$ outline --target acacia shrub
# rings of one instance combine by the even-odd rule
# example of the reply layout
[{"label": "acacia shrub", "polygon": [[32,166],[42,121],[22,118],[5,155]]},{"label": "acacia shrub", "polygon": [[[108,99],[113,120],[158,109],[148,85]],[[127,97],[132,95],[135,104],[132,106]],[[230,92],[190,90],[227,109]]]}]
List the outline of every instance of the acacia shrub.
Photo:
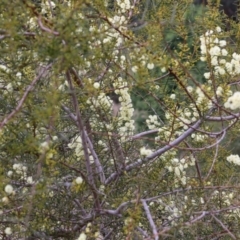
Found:
[{"label": "acacia shrub", "polygon": [[[231,30],[237,36],[230,45],[229,33],[224,31],[222,16],[212,7],[203,15],[196,16],[190,31],[186,23],[186,10],[191,2],[161,1],[146,14],[146,22],[138,30],[129,28],[130,20],[144,8],[135,1],[116,1],[109,7],[106,1],[48,1],[36,2],[26,1],[4,2],[0,7],[1,51],[0,79],[1,83],[0,162],[1,173],[0,234],[2,239],[176,239],[239,238],[239,187],[238,172],[240,157],[227,149],[238,135],[239,123],[240,94],[237,88],[240,56],[236,49],[239,37],[238,24],[232,23]],[[134,119],[133,95],[142,94],[150,113],[143,128],[139,130]],[[177,41],[173,47],[166,39],[166,29],[178,34],[181,41]],[[117,96],[121,106],[117,114],[112,114],[113,96]],[[195,74],[198,69],[203,80],[199,81]],[[200,60],[205,68],[197,69]]]}]

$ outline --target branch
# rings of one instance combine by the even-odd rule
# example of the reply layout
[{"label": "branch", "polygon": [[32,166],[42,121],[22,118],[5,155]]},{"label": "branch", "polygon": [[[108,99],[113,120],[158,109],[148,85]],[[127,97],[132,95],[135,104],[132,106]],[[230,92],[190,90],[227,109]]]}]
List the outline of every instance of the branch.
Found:
[{"label": "branch", "polygon": [[187,89],[185,85],[183,83],[173,71],[173,70],[169,68],[170,69],[168,69],[171,75],[176,79],[179,84],[183,89],[186,93],[194,105],[199,115],[200,116],[201,116],[201,112],[196,102],[193,97]]},{"label": "branch", "polygon": [[135,228],[146,238],[148,238],[148,236],[147,232],[143,230],[143,229],[138,226],[138,227]]},{"label": "branch", "polygon": [[76,84],[82,88],[84,87],[84,84],[82,80],[76,70],[72,67],[71,69],[70,67],[70,72],[72,73],[74,77],[74,82],[75,80]]},{"label": "branch", "polygon": [[[203,186],[203,183],[201,171],[198,161],[198,159],[197,159],[193,150],[190,150],[195,159],[195,165],[197,172],[198,177],[202,186]],[[185,140],[185,144],[191,149],[190,144],[186,141]]]},{"label": "branch", "polygon": [[217,121],[215,122],[223,121],[227,121],[232,120],[236,118],[239,118],[240,117],[240,113],[235,113],[237,114],[231,113],[231,115],[226,116],[214,117],[206,116],[204,120],[211,121]]},{"label": "branch", "polygon": [[218,141],[209,146],[200,148],[189,148],[179,147],[179,149],[183,150],[200,151],[214,147],[216,145],[221,142],[224,138],[228,130],[229,129],[234,125],[237,123],[238,119],[235,119],[235,121],[233,121],[230,125],[218,132],[208,132],[197,129],[197,130],[195,131],[200,132],[206,135],[209,135],[209,137],[213,137],[215,138],[220,135],[222,136],[217,140]]},{"label": "branch", "polygon": [[[20,32],[18,33],[19,35],[30,36],[34,37],[36,34],[37,33],[30,32],[26,32],[28,31],[22,33]],[[11,35],[6,33],[4,35],[0,35],[0,40],[11,37]]]},{"label": "branch", "polygon": [[150,130],[143,132],[142,132],[133,136],[129,137],[129,140],[133,140],[138,139],[144,136],[151,134],[158,133],[159,131],[159,129],[152,129],[154,130]]},{"label": "branch", "polygon": [[[236,238],[222,222],[212,214],[218,214],[222,212],[231,210],[236,209],[240,209],[235,207],[233,208],[227,208],[219,210],[213,211],[204,211],[196,213],[194,214],[199,214],[199,216],[198,216],[192,220],[188,222],[183,223],[183,225],[188,226],[188,227],[197,222],[203,218],[207,215],[211,215],[221,226],[232,238],[232,239],[236,239]],[[159,231],[159,235],[162,235],[167,232],[171,230],[171,227],[165,227],[160,233]]]},{"label": "branch", "polygon": [[0,124],[0,129],[2,129],[10,120],[14,115],[18,113],[22,107],[28,95],[33,89],[34,86],[41,78],[48,69],[51,68],[51,67],[53,63],[51,63],[47,65],[39,74],[32,82],[27,88],[22,97],[18,103],[17,107],[6,117],[4,119]]},{"label": "branch", "polygon": [[[95,151],[93,147],[93,145],[86,131],[84,130],[85,137],[87,141],[89,149],[90,149],[92,155],[93,155],[95,163],[97,168],[97,172],[100,176],[101,183],[104,183],[105,181],[105,175],[103,169],[103,168]],[[70,109],[63,105],[62,104],[62,109],[66,112],[67,112],[70,118],[74,121],[75,125],[79,125],[77,123],[77,117],[72,113],[71,113]]]},{"label": "branch", "polygon": [[[144,159],[139,159],[135,162],[126,166],[125,171],[130,171],[143,164],[159,156],[176,146],[180,143],[195,131],[199,127],[202,122],[202,120],[201,119],[196,122],[196,123],[189,127],[189,129],[184,132],[184,133],[174,140],[167,145],[159,149],[153,153],[149,155]],[[116,172],[112,173],[106,181],[105,184],[108,184],[117,178],[118,176],[123,174],[123,171],[120,172]]]},{"label": "branch", "polygon": [[186,225],[190,225],[200,220],[208,214],[206,213],[208,212],[204,211],[201,213],[202,214],[197,217],[193,219],[189,222],[186,223]]},{"label": "branch", "polygon": [[191,147],[187,148],[180,148],[183,150],[199,151],[200,151],[212,148],[217,145],[223,140],[226,135],[226,131],[224,130],[221,135],[223,135],[218,139],[217,140],[217,141],[210,145],[205,146],[200,148],[195,148]]},{"label": "branch", "polygon": [[38,19],[38,23],[41,29],[46,32],[50,33],[56,36],[59,36],[59,32],[57,32],[48,28],[44,26],[41,20],[41,16],[39,15]]},{"label": "branch", "polygon": [[10,37],[10,35],[0,35],[0,40],[1,40],[7,37]]},{"label": "branch", "polygon": [[209,177],[213,169],[215,163],[217,159],[219,149],[219,145],[217,143],[216,148],[216,149],[215,153],[211,166],[205,179],[205,182],[207,182],[207,180]]},{"label": "branch", "polygon": [[[116,136],[112,136],[112,138],[113,144],[115,149],[114,150],[116,159],[121,163],[118,165],[117,164],[117,169],[115,170],[120,171],[124,169],[125,169],[126,165],[125,164],[125,159],[127,158],[125,158],[123,150],[117,137]],[[119,166],[120,164],[120,167],[119,169]]]},{"label": "branch", "polygon": [[101,183],[104,183],[106,179],[105,176],[103,169],[103,168],[95,151],[93,147],[93,145],[85,130],[83,130],[88,143],[88,146],[94,159],[95,165],[96,163],[97,173],[99,174]]},{"label": "branch", "polygon": [[89,156],[87,146],[87,142],[86,137],[83,130],[84,130],[84,126],[82,120],[81,113],[80,113],[77,99],[72,83],[71,77],[69,71],[67,71],[66,76],[69,86],[72,97],[74,107],[76,114],[77,126],[82,140],[82,144],[84,153],[85,161],[87,170],[89,182],[93,185],[95,185],[94,182],[92,170],[91,168]]},{"label": "branch", "polygon": [[150,211],[146,202],[147,201],[141,200],[142,203],[147,217],[149,222],[152,229],[153,235],[155,240],[158,240],[159,238],[158,232],[156,226],[154,222]]},{"label": "branch", "polygon": [[79,173],[86,183],[90,188],[92,191],[97,193],[98,194],[102,194],[97,188],[89,183],[87,177],[83,172],[76,168],[67,164],[64,162],[60,161],[60,165],[61,164],[66,167],[78,173]]},{"label": "branch", "polygon": [[107,64],[106,68],[101,72],[95,81],[96,82],[98,82],[102,80],[107,73],[110,67],[111,62],[110,60]]},{"label": "branch", "polygon": [[232,234],[234,233],[231,233],[229,229],[223,224],[223,222],[216,217],[214,216],[216,215],[211,214],[211,215],[216,221],[217,222],[221,225],[221,226],[228,234],[229,235],[230,235],[232,239],[238,239]]},{"label": "branch", "polygon": [[102,210],[104,214],[105,213],[112,215],[116,215],[121,216],[121,213],[126,206],[131,203],[133,203],[136,201],[134,200],[126,202],[120,204],[117,209],[113,210],[104,209]]},{"label": "branch", "polygon": [[77,119],[77,117],[71,112],[69,108],[62,104],[61,106],[62,108],[69,116],[73,121],[76,125]]},{"label": "branch", "polygon": [[48,4],[49,4],[52,17],[54,16],[52,4],[50,0],[48,0]]}]

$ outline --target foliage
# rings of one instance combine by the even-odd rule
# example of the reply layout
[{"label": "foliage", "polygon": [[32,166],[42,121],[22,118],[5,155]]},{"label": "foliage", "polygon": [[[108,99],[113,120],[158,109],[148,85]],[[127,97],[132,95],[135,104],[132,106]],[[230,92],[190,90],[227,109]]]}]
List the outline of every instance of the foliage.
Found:
[{"label": "foliage", "polygon": [[239,223],[239,186],[238,171],[240,159],[233,145],[239,134],[239,123],[240,93],[238,87],[240,71],[239,26],[218,11],[218,5],[195,6],[189,1],[148,1],[144,4],[128,0],[104,1],[73,0],[9,1],[3,0],[0,6],[0,97],[1,130],[0,147],[1,192],[0,211],[0,239],[7,239],[218,239],[240,239]]}]

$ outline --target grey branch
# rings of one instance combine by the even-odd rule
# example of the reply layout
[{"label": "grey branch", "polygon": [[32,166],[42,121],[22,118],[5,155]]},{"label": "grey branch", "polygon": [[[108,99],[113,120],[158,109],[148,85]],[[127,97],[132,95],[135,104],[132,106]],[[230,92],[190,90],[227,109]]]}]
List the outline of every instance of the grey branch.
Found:
[{"label": "grey branch", "polygon": [[151,213],[147,204],[146,201],[142,200],[141,200],[142,203],[147,217],[150,225],[152,229],[153,235],[155,240],[158,240],[159,238],[159,237],[156,226],[153,220]]},{"label": "grey branch", "polygon": [[76,114],[76,121],[80,136],[81,136],[83,149],[84,153],[85,161],[88,175],[88,179],[91,184],[91,185],[95,186],[93,176],[90,160],[87,147],[87,142],[86,137],[83,131],[84,130],[84,126],[82,120],[81,113],[80,113],[77,99],[72,83],[71,77],[69,71],[67,71],[66,76],[69,86],[71,95],[72,95],[73,104]]},{"label": "grey branch", "polygon": [[88,146],[94,159],[95,164],[97,169],[97,173],[99,174],[101,183],[104,183],[105,181],[105,175],[103,169],[103,168],[95,151],[92,143],[86,131],[85,130],[83,131],[87,140]]},{"label": "grey branch", "polygon": [[[196,122],[196,123],[189,127],[189,129],[184,132],[184,133],[174,140],[167,145],[159,149],[153,153],[149,155],[144,159],[139,159],[135,162],[126,166],[125,171],[130,171],[143,164],[159,156],[176,146],[180,143],[195,131],[199,128],[199,127],[202,122],[202,120],[201,119]],[[120,175],[124,173],[122,172],[116,172],[112,173],[108,179],[107,179],[105,184],[108,184],[118,177]]]},{"label": "grey branch", "polygon": [[[103,168],[97,155],[95,151],[92,143],[89,137],[88,136],[87,132],[84,130],[85,137],[87,141],[89,149],[90,149],[92,155],[93,155],[95,163],[97,168],[97,172],[100,176],[100,180],[102,184],[103,183],[105,182],[105,175],[103,169]],[[62,108],[68,115],[73,121],[77,126],[77,117],[71,112],[69,108],[64,105],[62,105]]]}]

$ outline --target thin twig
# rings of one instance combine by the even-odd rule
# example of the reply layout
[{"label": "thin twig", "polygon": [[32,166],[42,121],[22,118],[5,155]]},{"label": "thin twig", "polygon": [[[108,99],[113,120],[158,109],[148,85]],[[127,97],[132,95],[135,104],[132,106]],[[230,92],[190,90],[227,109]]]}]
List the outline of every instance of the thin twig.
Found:
[{"label": "thin twig", "polygon": [[48,0],[48,4],[49,4],[52,17],[54,16],[52,4],[50,0]]},{"label": "thin twig", "polygon": [[159,131],[159,129],[153,129],[151,130],[145,131],[137,134],[133,136],[129,137],[129,140],[135,140],[143,137],[144,136],[151,134],[158,133]]},{"label": "thin twig", "polygon": [[230,230],[224,225],[222,221],[217,218],[214,214],[211,214],[211,215],[216,221],[217,222],[221,225],[221,226],[228,234],[229,235],[230,235],[232,239],[238,239],[233,235],[232,231],[231,233]]},{"label": "thin twig", "polygon": [[94,159],[95,164],[97,169],[97,173],[100,177],[101,184],[102,183],[104,183],[106,179],[105,176],[103,169],[103,168],[97,155],[93,147],[93,145],[85,130],[83,130],[88,143],[88,147]]},{"label": "thin twig", "polygon": [[210,145],[207,145],[203,147],[199,148],[192,148],[194,147],[190,148],[192,147],[188,148],[180,148],[183,150],[188,150],[197,151],[201,151],[212,148],[219,144],[225,137],[226,135],[226,131],[223,131],[220,138],[218,139],[217,140],[217,141]]},{"label": "thin twig", "polygon": [[105,213],[112,215],[120,216],[121,215],[122,217],[121,213],[128,204],[133,203],[136,201],[134,200],[126,202],[120,204],[117,209],[112,210],[108,209],[102,209],[102,212]]},{"label": "thin twig", "polygon": [[206,211],[203,211],[200,215],[193,219],[189,222],[186,223],[186,225],[191,225],[196,222],[200,220],[206,216],[207,215]]},{"label": "thin twig", "polygon": [[216,147],[216,149],[214,157],[210,168],[206,177],[205,178],[205,182],[207,182],[207,180],[209,177],[213,169],[213,168],[218,156],[219,144],[217,144]]},{"label": "thin twig", "polygon": [[44,70],[39,73],[39,74],[32,82],[27,88],[22,97],[18,103],[17,107],[6,117],[4,119],[0,124],[0,129],[2,129],[10,120],[10,119],[14,117],[14,115],[18,113],[22,107],[28,95],[33,89],[34,85],[38,82],[47,70],[51,67],[53,63],[51,63],[47,65]]},{"label": "thin twig", "polygon": [[41,29],[46,32],[50,33],[56,36],[59,36],[59,32],[58,32],[46,27],[47,26],[44,26],[41,20],[41,16],[39,15],[38,19],[38,23]]}]

